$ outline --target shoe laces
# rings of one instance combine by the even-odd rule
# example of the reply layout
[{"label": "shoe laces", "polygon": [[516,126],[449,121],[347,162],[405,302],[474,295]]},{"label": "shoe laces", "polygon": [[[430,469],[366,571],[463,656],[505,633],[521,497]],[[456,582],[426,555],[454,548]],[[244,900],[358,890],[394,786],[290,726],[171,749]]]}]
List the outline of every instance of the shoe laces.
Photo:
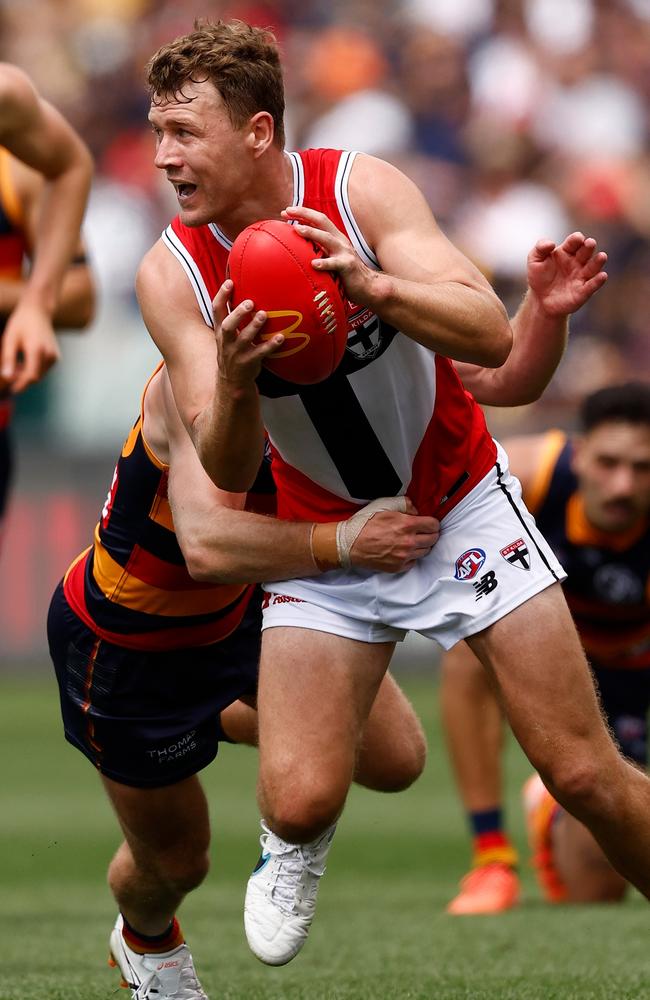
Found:
[{"label": "shoe laces", "polygon": [[[325,872],[325,860],[335,829],[335,825],[329,828],[316,840],[310,844],[298,845],[285,842],[271,831],[266,824],[262,822],[263,833],[260,837],[262,852],[270,855],[272,866],[267,874],[272,880],[271,897],[281,910],[288,914],[296,913],[298,902],[310,904],[314,902],[317,893],[318,881]],[[304,874],[312,877],[303,880]]]}]

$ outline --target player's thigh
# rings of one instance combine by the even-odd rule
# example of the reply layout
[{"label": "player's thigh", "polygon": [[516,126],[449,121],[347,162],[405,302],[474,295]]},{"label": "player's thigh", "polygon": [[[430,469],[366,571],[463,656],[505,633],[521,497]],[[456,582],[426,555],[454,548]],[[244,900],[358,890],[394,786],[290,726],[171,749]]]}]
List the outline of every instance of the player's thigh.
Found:
[{"label": "player's thigh", "polygon": [[590,756],[601,755],[598,761],[604,765],[614,747],[603,721],[592,677],[559,583],[536,595],[482,632],[468,639],[468,644],[493,676],[513,731],[534,765],[545,772],[550,764],[570,760],[572,755],[588,747]]},{"label": "player's thigh", "polygon": [[261,767],[270,766],[301,768],[317,765],[321,770],[353,761],[362,727],[369,713],[392,653],[393,642],[367,643],[312,629],[280,626],[264,629],[258,687],[259,738]]},{"label": "player's thigh", "polygon": [[198,778],[194,775],[171,785],[153,788],[140,788],[122,784],[102,775],[102,781],[116,814],[126,840],[135,858],[144,864],[167,857],[190,857],[206,851],[210,840],[210,826],[207,799]]}]

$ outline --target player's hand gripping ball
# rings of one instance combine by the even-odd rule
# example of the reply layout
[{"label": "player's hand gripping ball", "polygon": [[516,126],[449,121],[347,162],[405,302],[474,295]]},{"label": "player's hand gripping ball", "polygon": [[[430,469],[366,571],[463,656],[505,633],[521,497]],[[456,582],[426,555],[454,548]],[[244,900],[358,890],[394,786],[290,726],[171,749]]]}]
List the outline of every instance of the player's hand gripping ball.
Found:
[{"label": "player's hand gripping ball", "polygon": [[337,367],[343,356],[348,335],[347,300],[342,286],[334,273],[316,271],[310,262],[325,253],[318,246],[298,235],[293,226],[281,221],[265,220],[253,224],[242,231],[233,243],[228,262],[229,276],[234,284],[230,306],[234,308],[247,298],[253,301],[256,309],[266,311],[268,318],[256,340],[263,341],[281,332],[286,338],[280,347],[264,360],[264,366],[281,378],[297,384],[312,384],[326,379]]}]

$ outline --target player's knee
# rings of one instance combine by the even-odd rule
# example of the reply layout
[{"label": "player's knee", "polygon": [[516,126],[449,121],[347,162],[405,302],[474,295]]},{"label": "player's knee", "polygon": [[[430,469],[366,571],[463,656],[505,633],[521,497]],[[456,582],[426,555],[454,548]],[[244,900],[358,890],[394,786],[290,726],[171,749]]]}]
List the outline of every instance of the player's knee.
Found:
[{"label": "player's knee", "polygon": [[539,771],[544,782],[554,798],[572,814],[580,817],[598,811],[608,785],[607,778],[599,761],[590,753],[562,754]]},{"label": "player's knee", "polygon": [[263,796],[265,817],[271,828],[283,839],[290,843],[307,843],[315,839],[336,820],[343,807],[347,788],[331,782],[305,778],[305,780],[291,783],[279,793]]}]

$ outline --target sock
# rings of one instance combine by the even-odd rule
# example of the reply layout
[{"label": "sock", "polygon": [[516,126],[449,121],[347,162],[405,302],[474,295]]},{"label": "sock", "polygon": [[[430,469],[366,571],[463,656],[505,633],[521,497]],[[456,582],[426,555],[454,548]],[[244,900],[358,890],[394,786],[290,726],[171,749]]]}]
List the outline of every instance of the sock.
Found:
[{"label": "sock", "polygon": [[502,809],[498,807],[490,810],[470,812],[468,818],[473,837],[473,849],[472,866],[476,867],[495,862],[500,862],[516,868],[518,861],[518,854],[503,827]]},{"label": "sock", "polygon": [[132,928],[122,913],[123,921],[123,938],[130,949],[139,954],[157,954],[169,952],[185,942],[178,920],[174,917],[167,930],[160,935],[150,936],[145,935]]}]

